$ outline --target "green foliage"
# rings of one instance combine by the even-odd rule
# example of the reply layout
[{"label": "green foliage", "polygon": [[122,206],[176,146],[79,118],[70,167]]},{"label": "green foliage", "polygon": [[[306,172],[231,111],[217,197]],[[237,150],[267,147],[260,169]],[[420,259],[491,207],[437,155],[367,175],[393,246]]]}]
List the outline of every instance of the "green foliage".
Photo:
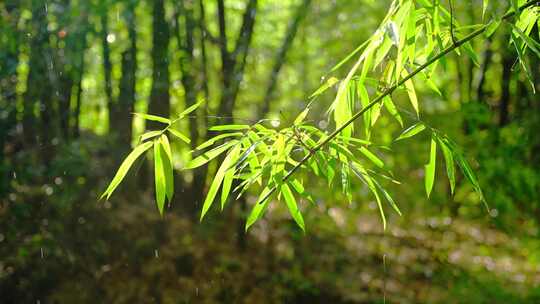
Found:
[{"label": "green foliage", "polygon": [[[298,202],[291,186],[300,197],[309,197],[300,180],[291,178],[298,170],[326,179],[329,186],[335,183],[336,176],[340,176],[342,191],[350,201],[353,196],[349,181],[351,171],[366,185],[376,200],[384,227],[386,227],[386,218],[380,194],[399,215],[401,212],[387,190],[377,181],[376,176],[393,175],[382,158],[369,149],[377,146],[369,141],[384,108],[403,127],[403,110],[392,101],[393,91],[405,91],[417,121],[422,111],[413,79],[417,75],[424,75],[428,86],[440,95],[440,91],[431,79],[440,63],[445,64],[445,56],[452,52],[467,55],[474,64],[479,65],[479,61],[470,41],[484,32],[493,32],[496,21],[462,27],[439,2],[403,0],[394,1],[387,14],[372,36],[332,69],[331,73],[335,72],[349,60],[359,56],[344,79],[331,76],[310,97],[311,101],[337,84],[337,93],[327,112],[333,119],[335,131],[329,133],[305,122],[311,103],[296,118],[292,126],[279,129],[269,128],[259,122],[252,125],[234,124],[212,126],[209,131],[221,132],[198,146],[196,150],[205,152],[195,157],[184,166],[184,170],[197,168],[225,154],[208,190],[201,213],[201,220],[209,210],[221,188],[221,208],[223,208],[232,193],[237,193],[237,198],[251,188],[262,189],[260,197],[254,205],[246,223],[246,230],[262,216],[271,196],[283,199],[292,218],[301,229],[306,230]],[[162,135],[152,143],[144,143],[134,156],[128,155],[129,165],[123,166],[104,194],[108,197],[121,180],[132,162],[144,151],[154,146],[157,209],[162,213],[165,196],[170,200],[168,184],[172,182],[170,151],[164,148],[167,138],[163,133],[167,130],[188,144],[190,139],[170,128],[172,124],[197,108],[198,103],[188,109],[176,120],[145,114],[135,114],[143,118],[167,124],[165,130],[148,132],[141,137],[142,141]],[[453,194],[456,181],[454,162],[484,202],[480,184],[468,162],[454,142],[437,130],[431,128],[429,160],[425,168],[425,190],[428,198],[433,190],[438,145],[444,156],[447,176]],[[528,3],[521,7],[513,0],[513,10],[502,17],[506,21],[517,12],[521,12],[516,25],[510,22],[513,30],[512,41],[524,70],[529,73],[522,54],[528,49],[539,55],[539,44],[528,36],[538,17],[538,10]],[[399,141],[417,135],[426,129],[425,122],[419,121],[403,131],[394,141]],[[355,137],[355,122],[362,116],[365,138]],[[484,15],[489,2],[484,1],[483,10]],[[359,152],[368,162],[358,159]],[[376,97],[369,97],[371,91]]]}]

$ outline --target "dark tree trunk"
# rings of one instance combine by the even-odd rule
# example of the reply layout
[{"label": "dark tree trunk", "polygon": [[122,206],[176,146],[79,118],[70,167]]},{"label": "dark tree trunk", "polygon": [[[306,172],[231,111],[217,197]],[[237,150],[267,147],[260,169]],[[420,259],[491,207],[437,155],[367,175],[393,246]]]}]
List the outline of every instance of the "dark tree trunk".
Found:
[{"label": "dark tree trunk", "polygon": [[7,14],[3,23],[13,29],[6,34],[6,44],[2,43],[0,46],[4,53],[3,59],[0,63],[0,108],[5,110],[4,114],[0,116],[0,146],[0,197],[4,197],[7,192],[9,187],[10,173],[7,169],[8,156],[5,151],[6,147],[15,137],[13,132],[17,123],[16,118],[16,107],[17,95],[16,91],[17,79],[17,67],[19,63],[19,53],[20,37],[16,26],[20,17],[20,10],[18,1],[8,1],[5,5]]},{"label": "dark tree trunk", "polygon": [[502,62],[502,66],[501,89],[501,99],[499,105],[499,118],[498,122],[500,127],[505,126],[509,121],[510,92],[510,84],[512,73],[512,68],[514,60],[508,53],[504,55]]},{"label": "dark tree trunk", "polygon": [[104,6],[100,9],[102,9],[101,18],[101,41],[102,49],[103,65],[105,93],[107,101],[108,120],[109,126],[110,131],[114,120],[114,116],[115,110],[113,101],[112,84],[112,65],[110,57],[110,51],[109,44],[107,40],[109,34],[108,23],[108,9],[105,5],[103,2]]},{"label": "dark tree trunk", "polygon": [[84,75],[85,67],[85,53],[87,45],[86,31],[85,29],[81,35],[81,46],[79,54],[78,62],[77,67],[78,71],[76,87],[76,93],[75,108],[73,114],[73,138],[79,138],[80,134],[80,116],[82,101],[81,99],[83,90],[82,85],[82,80]]},{"label": "dark tree trunk", "polygon": [[[30,52],[29,71],[27,81],[27,90],[24,97],[23,122],[24,137],[26,145],[32,145],[37,142],[40,144],[44,163],[48,164],[52,157],[52,144],[51,140],[56,132],[53,120],[54,113],[52,93],[53,89],[51,78],[53,63],[51,53],[49,46],[49,38],[47,16],[47,12],[44,2],[37,0],[32,0],[32,11]],[[37,106],[39,110],[40,125],[36,130],[36,120],[35,111]],[[39,128],[39,140],[36,142],[37,132]]]},{"label": "dark tree trunk", "polygon": [[[165,19],[164,0],[153,0],[153,19],[152,23],[153,27],[152,31],[153,35],[152,40],[153,45],[151,55],[153,65],[152,78],[152,85],[148,110],[150,114],[168,117],[170,116],[169,76],[168,63],[169,29]],[[163,128],[162,124],[155,123],[148,121],[146,126],[150,129],[154,129]]]},{"label": "dark tree trunk", "polygon": [[259,111],[259,118],[264,118],[270,110],[271,102],[275,91],[279,73],[286,60],[286,55],[294,40],[300,24],[307,14],[311,1],[312,0],[303,0],[296,10],[295,15],[289,24],[287,31],[281,46],[275,57],[270,77],[261,107]]},{"label": "dark tree trunk", "polygon": [[135,19],[135,4],[131,1],[126,11],[126,17],[130,46],[122,53],[121,66],[121,77],[119,87],[119,95],[114,107],[114,118],[111,124],[112,128],[122,153],[127,151],[131,145],[132,135],[133,110],[136,96],[136,81],[137,59],[136,55],[137,51],[137,43]]},{"label": "dark tree trunk", "polygon": [[233,121],[232,116],[239,88],[243,78],[246,60],[254,28],[257,9],[257,0],[249,0],[243,15],[243,19],[236,43],[235,49],[231,54],[228,50],[225,23],[225,10],[223,0],[218,0],[218,17],[220,29],[220,37],[222,64],[222,75],[223,79],[221,100],[219,107],[219,115],[224,116],[224,123],[230,123]]}]

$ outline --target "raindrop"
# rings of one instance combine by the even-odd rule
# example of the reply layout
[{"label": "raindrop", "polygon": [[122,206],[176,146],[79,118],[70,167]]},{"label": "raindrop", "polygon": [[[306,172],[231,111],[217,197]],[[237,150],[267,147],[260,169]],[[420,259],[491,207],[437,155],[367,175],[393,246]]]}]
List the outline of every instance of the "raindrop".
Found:
[{"label": "raindrop", "polygon": [[15,171],[13,171],[13,178],[16,179],[17,179],[17,175]]},{"label": "raindrop", "polygon": [[200,295],[199,294],[199,290],[197,286],[196,288],[196,296]]},{"label": "raindrop", "polygon": [[0,242],[1,242],[5,239],[4,235],[0,233]]},{"label": "raindrop", "polygon": [[44,257],[44,251],[42,247],[40,249],[40,254],[42,260]]},{"label": "raindrop", "polygon": [[46,1],[45,4],[45,12],[48,13],[48,5]]},{"label": "raindrop", "polygon": [[155,256],[155,258],[159,258],[159,254],[157,249],[154,250]]},{"label": "raindrop", "polygon": [[58,177],[56,177],[54,181],[55,184],[57,185],[61,185],[63,182],[62,178]]},{"label": "raindrop", "polygon": [[496,217],[497,217],[499,212],[498,211],[497,209],[491,209],[489,213],[491,217],[495,218]]}]

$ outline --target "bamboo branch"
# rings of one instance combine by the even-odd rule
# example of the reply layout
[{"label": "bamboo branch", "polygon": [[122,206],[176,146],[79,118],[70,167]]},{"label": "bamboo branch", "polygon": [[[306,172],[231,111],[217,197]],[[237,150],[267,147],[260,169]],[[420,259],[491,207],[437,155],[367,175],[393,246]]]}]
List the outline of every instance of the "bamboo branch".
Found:
[{"label": "bamboo branch", "polygon": [[[407,81],[411,79],[435,62],[444,57],[462,45],[475,38],[486,31],[486,30],[493,21],[492,20],[463,38],[454,42],[453,44],[442,51],[417,68],[395,84],[384,91],[362,109],[353,115],[349,120],[339,127],[313,148],[292,169],[282,178],[282,182],[286,181],[318,151],[332,140],[342,131],[374,106],[382,101],[387,96],[391,94],[396,89]],[[518,13],[519,12],[533,5],[540,5],[540,0],[532,0],[519,7]],[[274,185],[269,192],[264,197],[259,200],[259,204],[265,201],[278,189]],[[513,17],[516,13],[516,11],[509,11],[500,19],[504,20]]]}]

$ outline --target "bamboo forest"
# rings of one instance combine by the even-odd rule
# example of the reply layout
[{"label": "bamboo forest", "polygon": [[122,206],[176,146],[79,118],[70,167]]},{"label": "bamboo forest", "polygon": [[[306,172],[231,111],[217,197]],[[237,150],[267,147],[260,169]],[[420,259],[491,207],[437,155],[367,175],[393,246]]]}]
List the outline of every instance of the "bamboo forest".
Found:
[{"label": "bamboo forest", "polygon": [[0,303],[540,303],[540,10],[539,0],[0,0]]}]

